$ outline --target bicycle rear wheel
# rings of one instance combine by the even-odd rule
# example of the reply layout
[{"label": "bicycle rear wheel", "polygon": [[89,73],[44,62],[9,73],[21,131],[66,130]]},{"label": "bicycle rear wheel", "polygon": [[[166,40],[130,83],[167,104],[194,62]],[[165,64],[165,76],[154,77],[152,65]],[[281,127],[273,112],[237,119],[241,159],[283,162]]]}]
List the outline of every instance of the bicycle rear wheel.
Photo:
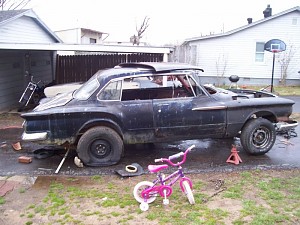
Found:
[{"label": "bicycle rear wheel", "polygon": [[188,181],[184,180],[182,183],[182,187],[183,185],[184,192],[186,195],[190,204],[195,204],[194,196],[193,195],[190,185]]},{"label": "bicycle rear wheel", "polygon": [[[139,182],[134,188],[133,193],[135,199],[140,203],[141,203],[145,202],[145,200],[143,196],[141,195],[142,191],[153,186],[154,184],[152,182],[148,181],[141,181],[143,182]],[[146,203],[151,203],[156,199],[157,193],[150,193],[146,198]]]}]

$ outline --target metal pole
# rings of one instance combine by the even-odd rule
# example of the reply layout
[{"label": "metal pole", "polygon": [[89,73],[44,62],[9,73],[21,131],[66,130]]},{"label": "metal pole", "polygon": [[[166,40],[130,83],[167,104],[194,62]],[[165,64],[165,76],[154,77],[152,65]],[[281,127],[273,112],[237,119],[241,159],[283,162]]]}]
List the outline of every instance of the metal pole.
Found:
[{"label": "metal pole", "polygon": [[69,147],[66,153],[60,163],[57,169],[56,168],[55,174],[57,174],[62,166],[65,160],[68,155],[70,149]]},{"label": "metal pole", "polygon": [[272,73],[271,86],[271,93],[273,93],[273,86],[274,72],[275,58],[275,52],[273,52],[273,60]]}]

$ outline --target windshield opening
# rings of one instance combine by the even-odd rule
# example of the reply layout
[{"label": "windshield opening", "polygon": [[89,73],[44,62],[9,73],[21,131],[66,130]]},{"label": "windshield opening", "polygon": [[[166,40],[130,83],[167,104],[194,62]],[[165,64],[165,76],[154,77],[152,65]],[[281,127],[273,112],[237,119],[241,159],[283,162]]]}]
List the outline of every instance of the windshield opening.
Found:
[{"label": "windshield opening", "polygon": [[86,100],[97,90],[100,85],[97,78],[97,74],[96,74],[93,76],[86,82],[77,90],[74,93],[74,98],[78,100]]}]

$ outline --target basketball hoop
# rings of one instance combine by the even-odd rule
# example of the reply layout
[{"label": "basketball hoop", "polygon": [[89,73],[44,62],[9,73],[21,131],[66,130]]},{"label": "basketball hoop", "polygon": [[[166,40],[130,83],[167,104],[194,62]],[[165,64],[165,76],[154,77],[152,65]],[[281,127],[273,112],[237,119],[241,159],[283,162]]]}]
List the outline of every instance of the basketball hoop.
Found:
[{"label": "basketball hoop", "polygon": [[273,40],[269,40],[264,46],[264,50],[268,51],[273,53],[273,63],[272,70],[271,87],[271,92],[273,92],[273,87],[274,73],[275,57],[275,53],[281,52],[286,50],[286,45],[282,40],[276,39],[271,39]]}]

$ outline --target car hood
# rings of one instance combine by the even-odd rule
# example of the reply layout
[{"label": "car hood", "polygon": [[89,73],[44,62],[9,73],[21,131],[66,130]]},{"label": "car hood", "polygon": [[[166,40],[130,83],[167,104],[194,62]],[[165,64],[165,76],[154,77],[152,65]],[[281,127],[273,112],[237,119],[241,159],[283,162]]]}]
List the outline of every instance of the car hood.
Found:
[{"label": "car hood", "polygon": [[68,103],[73,99],[73,92],[68,92],[70,93],[65,93],[56,95],[55,97],[49,98],[45,98],[41,100],[39,105],[32,110],[35,111],[41,111],[52,108],[66,105]]}]

